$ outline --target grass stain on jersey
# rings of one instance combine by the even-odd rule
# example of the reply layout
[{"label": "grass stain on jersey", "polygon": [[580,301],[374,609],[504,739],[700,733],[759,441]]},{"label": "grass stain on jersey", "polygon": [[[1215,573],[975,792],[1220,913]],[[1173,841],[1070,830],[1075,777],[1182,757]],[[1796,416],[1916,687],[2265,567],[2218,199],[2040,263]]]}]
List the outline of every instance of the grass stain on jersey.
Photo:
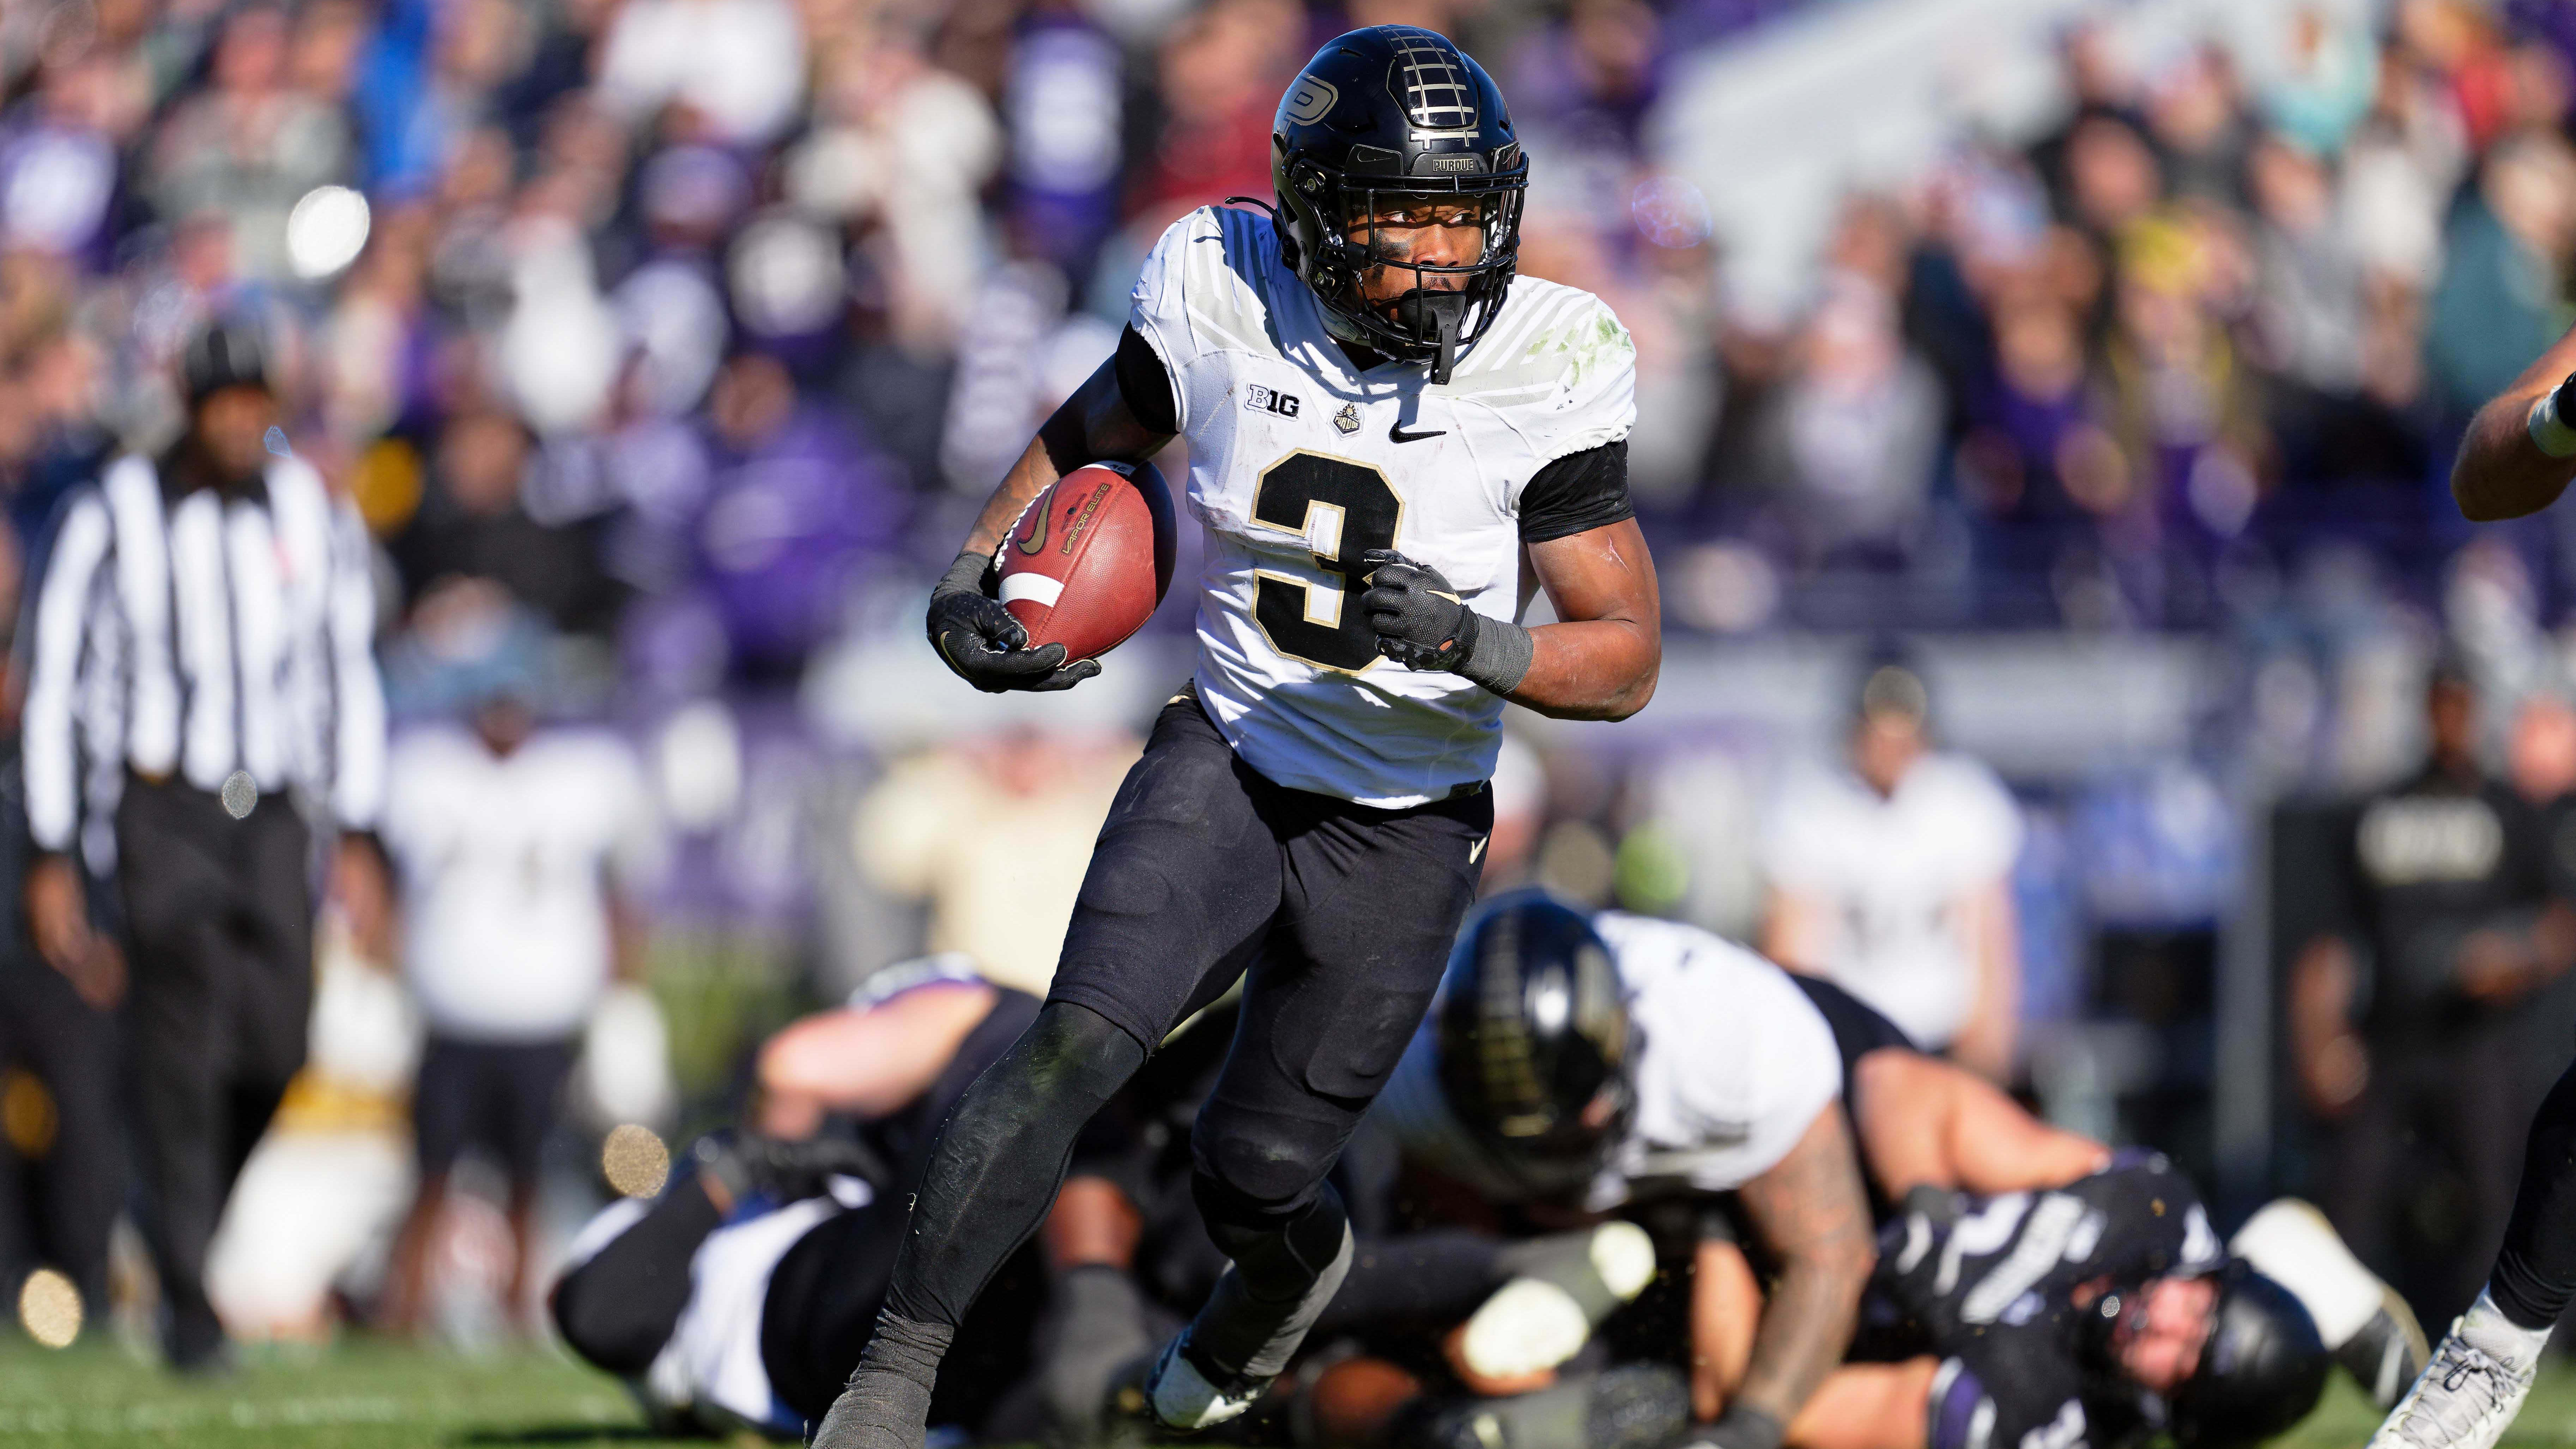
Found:
[{"label": "grass stain on jersey", "polygon": [[1591,326],[1570,329],[1566,332],[1546,335],[1534,340],[1523,356],[1534,363],[1553,353],[1567,356],[1564,386],[1570,391],[1580,387],[1587,375],[1622,358],[1632,358],[1635,350],[1632,338],[1605,307],[1597,313]]}]

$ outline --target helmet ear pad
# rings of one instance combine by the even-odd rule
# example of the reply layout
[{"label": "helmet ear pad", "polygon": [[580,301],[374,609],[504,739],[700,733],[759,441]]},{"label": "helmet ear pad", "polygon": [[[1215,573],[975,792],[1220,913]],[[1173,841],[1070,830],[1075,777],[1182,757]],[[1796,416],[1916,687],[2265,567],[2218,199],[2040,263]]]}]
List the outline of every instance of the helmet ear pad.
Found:
[{"label": "helmet ear pad", "polygon": [[2322,1396],[2331,1359],[2307,1310],[2288,1290],[2241,1259],[2232,1259],[2216,1275],[2218,1291],[2198,1369],[2173,1397],[2175,1439],[2191,1449],[2232,1449],[2259,1444],[2302,1421]]},{"label": "helmet ear pad", "polygon": [[1476,912],[1455,949],[1433,1014],[1441,1091],[1453,1117],[1512,1173],[1541,1191],[1585,1187],[1627,1133],[1636,1108],[1633,1076],[1638,1045],[1612,955],[1584,912],[1535,889],[1506,894]]}]

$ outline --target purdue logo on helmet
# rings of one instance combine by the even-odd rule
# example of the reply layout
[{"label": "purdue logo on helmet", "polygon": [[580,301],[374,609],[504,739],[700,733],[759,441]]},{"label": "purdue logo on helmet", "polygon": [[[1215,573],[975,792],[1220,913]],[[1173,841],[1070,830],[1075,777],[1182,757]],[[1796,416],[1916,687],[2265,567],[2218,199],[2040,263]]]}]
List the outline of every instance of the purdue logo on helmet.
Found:
[{"label": "purdue logo on helmet", "polygon": [[[1393,358],[1429,362],[1434,383],[1447,383],[1456,357],[1492,324],[1514,275],[1528,167],[1497,87],[1481,67],[1442,35],[1415,26],[1385,25],[1349,32],[1321,48],[1286,91],[1273,125],[1273,168],[1281,257],[1313,289],[1337,339]],[[1481,234],[1481,246],[1471,261],[1422,263],[1372,246],[1371,219],[1432,207]],[[1392,275],[1403,285],[1372,303],[1361,290],[1371,274]]]},{"label": "purdue logo on helmet", "polygon": [[1509,1169],[1538,1189],[1573,1189],[1586,1185],[1627,1130],[1634,1111],[1632,1029],[1613,955],[1583,913],[1534,889],[1501,897],[1474,916],[1454,949],[1435,1012],[1439,1079],[1450,1113]]}]

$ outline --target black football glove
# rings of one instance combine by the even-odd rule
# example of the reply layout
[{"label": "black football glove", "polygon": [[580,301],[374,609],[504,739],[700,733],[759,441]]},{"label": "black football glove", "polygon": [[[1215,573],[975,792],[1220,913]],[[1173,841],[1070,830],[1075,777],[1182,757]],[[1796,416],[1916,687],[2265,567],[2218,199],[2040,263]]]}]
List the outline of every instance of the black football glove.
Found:
[{"label": "black football glove", "polygon": [[1438,571],[1391,550],[1371,550],[1362,555],[1361,563],[1369,569],[1369,586],[1360,599],[1362,611],[1376,635],[1378,653],[1415,670],[1457,671],[1474,650],[1479,620]]},{"label": "black football glove", "polygon": [[1375,634],[1379,653],[1412,669],[1455,672],[1496,693],[1507,694],[1519,685],[1529,667],[1535,649],[1529,632],[1510,622],[1482,617],[1464,604],[1440,572],[1391,550],[1370,550],[1361,556],[1371,585],[1360,597],[1360,608]]},{"label": "black football glove", "polygon": [[986,592],[983,580],[992,567],[990,557],[971,551],[961,554],[931,593],[926,622],[928,637],[944,662],[961,678],[983,692],[1063,690],[1100,673],[1096,659],[1065,664],[1066,647],[1057,642],[1029,650],[1026,630],[1001,602]]}]

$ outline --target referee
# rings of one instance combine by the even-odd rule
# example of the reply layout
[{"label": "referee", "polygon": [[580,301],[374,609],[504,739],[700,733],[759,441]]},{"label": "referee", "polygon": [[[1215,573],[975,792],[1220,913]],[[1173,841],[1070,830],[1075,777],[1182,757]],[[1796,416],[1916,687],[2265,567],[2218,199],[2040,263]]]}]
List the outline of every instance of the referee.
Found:
[{"label": "referee", "polygon": [[166,1356],[182,1372],[222,1366],[226,1339],[203,1288],[206,1252],[232,1184],[304,1058],[312,985],[314,825],[337,830],[336,882],[362,943],[382,945],[386,877],[371,833],[383,788],[385,709],[371,650],[374,596],[362,523],[309,466],[268,446],[278,420],[260,333],[249,324],[218,320],[190,339],[180,363],[189,427],[163,456],[123,455],[66,504],[35,602],[22,750],[33,857],[24,891],[37,949],[76,982],[94,976],[109,956],[93,933],[82,865],[113,878],[122,912],[132,1100],[147,1196],[144,1224],[162,1286]]}]

